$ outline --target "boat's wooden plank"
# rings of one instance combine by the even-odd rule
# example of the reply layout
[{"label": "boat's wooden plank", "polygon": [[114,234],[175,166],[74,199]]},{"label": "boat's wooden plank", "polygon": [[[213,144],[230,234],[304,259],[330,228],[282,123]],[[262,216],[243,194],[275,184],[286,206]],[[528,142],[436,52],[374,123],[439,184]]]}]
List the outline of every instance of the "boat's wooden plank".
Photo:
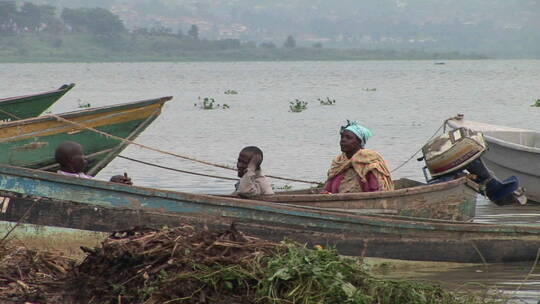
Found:
[{"label": "boat's wooden plank", "polygon": [[530,132],[532,130],[509,127],[498,125],[490,124],[464,119],[451,119],[446,122],[451,128],[456,129],[462,127],[481,132],[501,131],[514,132]]},{"label": "boat's wooden plank", "polygon": [[[54,151],[60,142],[70,140],[79,142],[83,147],[85,154],[95,156],[89,159],[88,171],[95,174],[106,165],[127,146],[124,142],[114,138],[110,138],[78,126],[50,117],[40,117],[0,125],[0,147],[8,153],[0,154],[0,163],[4,163],[34,168],[47,168],[52,171],[55,167]],[[161,106],[172,97],[164,97],[155,99],[94,109],[90,109],[76,112],[76,116],[72,113],[57,115],[63,118],[69,117],[75,122],[121,138],[135,139],[161,112]],[[103,155],[102,151],[110,151]]]},{"label": "boat's wooden plank", "polygon": [[369,256],[411,260],[444,261],[475,263],[484,261],[491,262],[504,262],[533,260],[540,245],[540,240],[537,235],[494,235],[490,233],[482,233],[468,235],[450,230],[413,234],[404,234],[396,231],[382,231],[365,226],[360,234],[358,230],[319,225],[315,226],[306,226],[304,221],[298,219],[277,224],[272,221],[272,214],[260,219],[248,218],[235,218],[228,216],[219,216],[212,213],[204,214],[175,213],[143,208],[116,208],[39,198],[19,197],[9,192],[1,191],[2,197],[0,205],[0,220],[33,224],[55,226],[106,232],[129,229],[139,226],[145,226],[158,228],[164,225],[172,227],[187,224],[201,227],[222,228],[233,223],[244,232],[270,240],[279,241],[287,238],[312,245],[318,244],[337,248],[344,255]]},{"label": "boat's wooden plank", "polygon": [[[320,194],[321,190],[322,190],[321,187],[312,187],[312,188],[294,190],[280,191],[275,193],[278,195],[293,195],[300,194]],[[418,186],[423,185],[422,183],[417,181],[406,178],[401,178],[397,180],[392,181],[394,182],[394,188],[397,190],[406,188],[410,188]]]},{"label": "boat's wooden plank", "polygon": [[385,199],[395,197],[401,197],[409,195],[420,194],[439,191],[452,188],[456,188],[469,183],[466,178],[462,178],[442,183],[418,186],[390,191],[369,192],[363,193],[345,193],[323,194],[292,194],[290,195],[285,192],[273,195],[265,195],[256,198],[258,199],[275,202],[288,201],[335,201],[350,200],[373,199]]},{"label": "boat's wooden plank", "polygon": [[109,232],[130,229],[139,226],[143,226],[155,228],[161,228],[164,226],[174,227],[194,221],[185,221],[181,215],[177,214],[161,212],[156,210],[151,211],[142,209],[126,208],[121,209],[101,206],[54,200],[42,198],[33,198],[16,196],[6,192],[0,191],[0,220],[4,221],[26,223],[40,225],[49,225],[53,222],[55,227],[69,228],[103,232]]},{"label": "boat's wooden plank", "polygon": [[343,210],[359,210],[364,209],[366,213],[374,213],[368,210],[379,210],[385,214],[396,214],[405,216],[443,219],[461,221],[471,220],[475,216],[476,198],[477,192],[469,187],[469,182],[465,178],[458,180],[439,184],[427,185],[412,181],[401,184],[414,186],[393,191],[369,193],[313,194],[290,194],[290,192],[282,192],[278,194],[253,197],[251,199],[273,202]]},{"label": "boat's wooden plank", "polygon": [[[178,212],[206,214],[228,212],[234,217],[255,216],[253,217],[267,216],[271,214],[284,212],[293,216],[318,216],[329,217],[338,221],[344,221],[348,220],[347,216],[330,214],[326,213],[322,216],[321,212],[294,207],[278,207],[275,203],[238,199],[231,199],[206,195],[201,195],[125,186],[121,185],[104,183],[100,181],[74,179],[55,174],[51,174],[47,179],[36,179],[36,175],[30,177],[14,176],[8,178],[4,175],[0,177],[0,186],[10,188],[6,189],[30,195],[52,197],[63,200],[115,207],[146,206]],[[29,170],[43,176],[46,172],[37,172]],[[3,168],[7,170],[8,166]]]},{"label": "boat's wooden plank", "polygon": [[[123,103],[100,107],[96,107],[87,109],[83,109],[74,111],[66,112],[58,115],[66,119],[76,121],[76,118],[83,116],[87,116],[90,114],[97,114],[108,113],[112,112],[116,110],[122,110],[127,111],[131,109],[143,107],[151,105],[158,103],[164,103],[173,98],[170,96],[166,97],[158,98],[144,100],[140,101]],[[37,117],[30,119],[25,119],[17,121],[10,121],[3,124],[9,127],[20,126],[31,124],[35,124],[36,122],[53,121],[57,119],[53,116],[45,115],[43,116]]]},{"label": "boat's wooden plank", "polygon": [[[57,134],[70,132],[72,135],[85,129],[57,120],[53,117],[49,120],[45,120],[41,119],[27,119],[19,122],[26,122],[22,125],[17,124],[13,125],[8,123],[0,125],[0,143],[15,141],[19,141],[36,137],[43,137]],[[126,110],[120,107],[113,108],[109,108],[110,112],[99,112],[88,110],[85,115],[81,115],[72,119],[75,123],[83,124],[87,127],[96,128],[113,124],[117,124],[129,121],[144,119],[159,110],[163,103],[158,102],[150,105],[142,105],[139,107]],[[65,118],[66,114],[59,114],[58,116]],[[43,117],[51,117],[47,115]]]},{"label": "boat's wooden plank", "polygon": [[280,217],[281,215],[309,221],[319,219],[343,223],[366,224],[379,226],[381,230],[389,227],[406,229],[409,228],[427,230],[431,231],[440,229],[465,232],[512,233],[520,232],[540,235],[540,228],[499,225],[475,224],[437,220],[439,221],[390,218],[383,216],[363,216],[331,211],[315,211],[297,206],[285,206],[278,204],[260,201],[226,198],[208,195],[180,192],[110,183],[93,179],[82,179],[18,167],[0,165],[0,190],[10,191],[33,196],[46,197],[69,201],[115,207],[124,207],[133,205],[151,207],[157,210],[161,208],[172,212],[191,213],[203,212],[204,214],[217,213],[233,217],[252,216],[256,217],[260,216],[265,217],[269,215]]}]

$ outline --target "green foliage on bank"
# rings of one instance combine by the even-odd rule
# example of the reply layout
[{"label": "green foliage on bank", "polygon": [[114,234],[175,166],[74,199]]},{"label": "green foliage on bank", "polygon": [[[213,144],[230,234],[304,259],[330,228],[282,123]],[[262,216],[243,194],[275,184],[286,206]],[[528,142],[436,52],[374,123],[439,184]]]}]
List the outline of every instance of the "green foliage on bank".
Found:
[{"label": "green foliage on bank", "polygon": [[102,8],[63,8],[59,12],[55,6],[44,4],[34,4],[27,2],[19,5],[13,0],[0,1],[0,62],[63,62],[86,61],[100,62],[107,61],[259,61],[286,60],[343,60],[456,59],[483,58],[477,55],[464,55],[456,52],[452,53],[433,54],[419,51],[366,50],[352,49],[324,49],[321,43],[306,47],[299,46],[293,36],[289,35],[281,47],[271,42],[258,44],[251,42],[243,42],[238,39],[207,40],[200,37],[197,25],[193,23],[185,35],[180,28],[175,34],[170,28],[159,25],[149,28],[127,29],[119,17],[110,11]]},{"label": "green foliage on bank", "polygon": [[303,246],[292,243],[286,243],[286,249],[263,261],[265,265],[254,269],[260,269],[259,282],[256,291],[260,303],[339,303],[362,304],[408,303],[425,304],[438,303],[451,304],[466,303],[470,304],[479,303],[496,303],[490,300],[478,298],[471,294],[461,295],[450,293],[436,285],[425,283],[402,280],[394,280],[380,279],[373,276],[356,260],[342,257],[334,250],[326,250],[321,247],[317,250],[310,250]]},{"label": "green foliage on bank", "polygon": [[274,61],[281,60],[285,61],[306,60],[396,60],[481,59],[485,57],[478,55],[466,55],[455,52],[447,53],[427,53],[419,51],[366,50],[354,49],[331,49],[302,47],[286,48],[269,48],[261,47],[248,43],[242,43],[234,39],[212,41],[195,39],[188,36],[162,35],[138,33],[125,33],[110,35],[98,35],[87,33],[50,34],[46,33],[26,33],[28,34],[0,36],[0,62],[75,62],[79,61],[98,62],[107,62],[114,61],[125,62],[148,61]]},{"label": "green foliage on bank", "polygon": [[[287,243],[269,256],[258,252],[235,263],[226,265],[218,264],[207,265],[193,261],[189,271],[174,272],[162,270],[159,274],[146,280],[145,288],[138,289],[137,299],[150,302],[179,303],[198,303],[201,298],[207,303],[238,303],[283,304],[287,303],[306,304],[314,303],[325,304],[403,304],[407,303],[424,304],[495,304],[503,302],[480,297],[473,294],[459,294],[446,291],[437,285],[413,281],[380,279],[373,276],[356,260],[341,257],[335,250],[311,250],[296,243]],[[114,290],[119,294],[133,294],[128,290]],[[182,289],[181,296],[177,293]]]}]

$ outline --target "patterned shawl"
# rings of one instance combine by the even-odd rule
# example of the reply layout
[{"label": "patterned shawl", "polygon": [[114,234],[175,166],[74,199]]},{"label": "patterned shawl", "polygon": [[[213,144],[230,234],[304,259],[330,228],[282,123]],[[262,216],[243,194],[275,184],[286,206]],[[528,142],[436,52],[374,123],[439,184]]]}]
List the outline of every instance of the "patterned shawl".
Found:
[{"label": "patterned shawl", "polygon": [[340,154],[332,161],[332,165],[328,172],[328,180],[341,172],[351,167],[353,167],[359,176],[362,182],[366,182],[366,174],[371,171],[375,176],[379,184],[379,191],[387,191],[394,190],[394,185],[390,175],[390,172],[383,157],[377,151],[366,149],[361,149],[356,153],[355,153],[351,159],[347,158],[345,153]]}]

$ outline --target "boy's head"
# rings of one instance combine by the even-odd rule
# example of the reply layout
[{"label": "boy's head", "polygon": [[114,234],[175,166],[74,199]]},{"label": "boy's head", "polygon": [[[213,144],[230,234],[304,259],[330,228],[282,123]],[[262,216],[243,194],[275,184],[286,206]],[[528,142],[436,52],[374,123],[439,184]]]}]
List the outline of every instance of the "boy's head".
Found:
[{"label": "boy's head", "polygon": [[73,173],[79,173],[83,172],[86,166],[87,162],[85,158],[82,146],[78,143],[73,141],[63,141],[57,148],[55,152],[55,158],[59,165],[62,171]]},{"label": "boy's head", "polygon": [[255,161],[256,170],[259,170],[263,160],[263,153],[261,149],[255,146],[247,146],[241,150],[238,157],[237,164],[238,176],[241,177],[244,175],[247,169],[250,162]]}]

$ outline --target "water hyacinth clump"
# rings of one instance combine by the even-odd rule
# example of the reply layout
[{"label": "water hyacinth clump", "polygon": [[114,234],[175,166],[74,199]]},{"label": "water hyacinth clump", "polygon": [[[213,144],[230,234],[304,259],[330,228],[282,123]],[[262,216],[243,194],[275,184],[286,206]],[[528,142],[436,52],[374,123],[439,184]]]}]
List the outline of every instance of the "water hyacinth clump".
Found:
[{"label": "water hyacinth clump", "polygon": [[225,91],[224,94],[229,95],[235,95],[239,93],[235,90],[234,90],[229,89]]},{"label": "water hyacinth clump", "polygon": [[540,107],[540,99],[538,99],[530,106],[533,107]]},{"label": "water hyacinth clump", "polygon": [[335,99],[331,99],[328,97],[325,98],[327,99],[323,99],[319,98],[317,99],[320,103],[322,105],[335,105],[336,101]]},{"label": "water hyacinth clump", "polygon": [[289,102],[290,113],[291,112],[292,112],[296,113],[301,112],[307,109],[307,107],[308,103],[302,100],[296,99],[293,101]]},{"label": "water hyacinth clump", "polygon": [[273,190],[283,191],[287,191],[292,189],[293,187],[292,185],[288,184],[283,185],[281,186],[277,186],[273,184],[271,185]]},{"label": "water hyacinth clump", "polygon": [[224,105],[217,104],[214,98],[204,97],[206,98],[201,99],[201,97],[198,98],[199,102],[198,103],[194,103],[194,106],[199,108],[203,110],[223,109],[228,109],[231,107],[227,104],[222,104]]},{"label": "water hyacinth clump", "polygon": [[79,99],[78,102],[78,107],[81,108],[90,108],[91,106],[91,104],[89,102],[83,101]]}]

